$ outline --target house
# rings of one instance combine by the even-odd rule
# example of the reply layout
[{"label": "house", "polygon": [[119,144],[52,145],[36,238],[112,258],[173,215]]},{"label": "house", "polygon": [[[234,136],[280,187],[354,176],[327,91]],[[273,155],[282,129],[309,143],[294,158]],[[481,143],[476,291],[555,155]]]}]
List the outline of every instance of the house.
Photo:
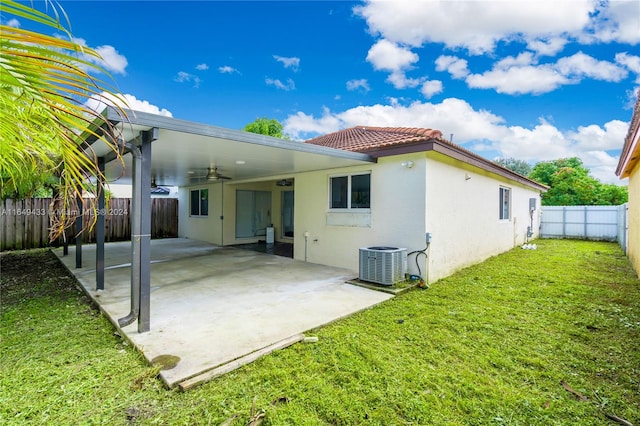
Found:
[{"label": "house", "polygon": [[640,96],[638,96],[628,131],[622,150],[616,171],[616,175],[622,179],[629,178],[628,191],[629,196],[628,201],[628,229],[627,254],[636,272],[640,275],[640,141]]},{"label": "house", "polygon": [[[517,246],[537,236],[540,216],[540,195],[546,187],[510,171],[444,139],[439,131],[430,129],[355,127],[306,141],[306,145],[369,155],[373,161],[351,166],[329,165],[284,176],[267,177],[248,182],[229,182],[181,187],[179,224],[180,236],[203,239],[212,243],[226,245],[264,240],[267,226],[274,225],[276,241],[294,244],[294,258],[316,263],[358,270],[359,247],[386,246],[407,248],[409,252],[428,250],[427,256],[409,258],[409,271],[433,282],[455,271]],[[202,191],[206,191],[209,215],[207,221],[198,216],[198,200],[202,200]]]},{"label": "house", "polygon": [[[139,294],[125,322],[137,316],[139,332],[149,331],[150,293],[150,193],[152,184],[178,187],[179,211],[178,236],[225,246],[271,240],[293,245],[293,258],[300,260],[358,271],[359,248],[377,246],[406,248],[409,253],[408,271],[432,282],[537,237],[540,223],[540,196],[547,188],[448,141],[435,129],[354,127],[303,142],[286,140],[130,110],[125,118],[112,108],[106,108],[94,125],[97,130],[111,124],[119,129],[118,144],[125,151],[124,162],[117,161],[111,147],[92,134],[87,135],[88,154],[97,156],[98,164],[103,164],[106,179],[132,185],[132,265],[132,294]],[[101,265],[104,242],[98,232],[96,265]],[[96,268],[96,290],[103,289],[104,271]],[[81,250],[76,250],[76,263],[81,263]]]}]

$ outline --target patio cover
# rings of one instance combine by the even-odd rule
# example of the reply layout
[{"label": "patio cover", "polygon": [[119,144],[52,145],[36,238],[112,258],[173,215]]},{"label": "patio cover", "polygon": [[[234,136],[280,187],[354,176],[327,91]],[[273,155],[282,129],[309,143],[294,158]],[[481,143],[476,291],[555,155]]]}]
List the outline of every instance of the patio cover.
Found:
[{"label": "patio cover", "polygon": [[[150,331],[150,194],[152,177],[158,185],[171,186],[187,186],[208,182],[197,177],[206,175],[208,168],[217,168],[218,172],[230,178],[235,182],[287,178],[302,172],[349,166],[376,162],[370,155],[308,144],[298,141],[287,140],[136,111],[124,110],[126,117],[109,106],[93,124],[97,132],[109,121],[120,130],[120,140],[115,141],[121,148],[133,155],[124,155],[124,165],[117,160],[111,148],[102,140],[90,135],[85,138],[87,145],[86,154],[96,158],[108,181],[132,185],[132,242],[131,253],[132,275],[131,314],[119,321],[122,327],[137,319],[139,332]],[[99,215],[97,224],[96,275],[96,290],[104,289],[104,217]],[[76,268],[82,267],[81,238],[76,243]],[[98,205],[104,207],[103,194]]]}]

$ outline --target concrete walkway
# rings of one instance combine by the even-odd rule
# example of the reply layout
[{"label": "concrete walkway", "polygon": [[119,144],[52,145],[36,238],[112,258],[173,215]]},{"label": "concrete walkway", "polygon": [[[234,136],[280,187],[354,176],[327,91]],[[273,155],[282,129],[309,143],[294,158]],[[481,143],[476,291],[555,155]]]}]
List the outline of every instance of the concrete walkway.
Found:
[{"label": "concrete walkway", "polygon": [[[125,336],[142,352],[149,362],[162,355],[179,356],[179,363],[173,368],[161,371],[161,377],[169,387],[179,385],[184,389],[238,367],[262,355],[300,340],[303,333],[389,299],[392,295],[355,286],[344,282],[357,276],[355,272],[240,249],[220,247],[187,239],[152,240],[151,293],[151,332],[137,333],[137,322],[121,329]],[[69,256],[62,256],[62,249],[53,250],[116,326],[118,319],[128,314],[130,306],[130,242],[105,244],[105,291],[95,291],[95,245],[83,245],[83,268],[75,269],[75,247],[69,247]]]}]

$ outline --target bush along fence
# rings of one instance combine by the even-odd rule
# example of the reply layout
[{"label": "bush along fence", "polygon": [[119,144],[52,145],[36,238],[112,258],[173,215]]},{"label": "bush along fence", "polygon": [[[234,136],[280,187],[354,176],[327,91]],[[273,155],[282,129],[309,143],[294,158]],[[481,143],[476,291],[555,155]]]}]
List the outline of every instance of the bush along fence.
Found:
[{"label": "bush along fence", "polygon": [[[51,210],[51,198],[32,198],[34,199],[15,200],[7,199],[2,201],[0,209],[0,250],[13,250],[39,248],[63,244],[61,240],[52,243],[48,241]],[[151,232],[152,238],[169,238],[178,236],[178,200],[173,198],[153,198],[151,205]],[[128,240],[131,236],[130,217],[131,199],[125,198],[111,198],[105,210],[105,242]],[[89,243],[96,242],[96,231],[95,227],[91,230],[85,230],[82,237],[84,242]],[[83,221],[86,226],[92,219],[90,212],[85,207]],[[70,242],[74,240],[74,229],[66,231]]]},{"label": "bush along fence", "polygon": [[594,240],[617,241],[626,253],[627,227],[628,221],[627,216],[628,208],[627,203],[619,206],[542,206],[542,213],[540,234],[541,238],[564,238]]}]

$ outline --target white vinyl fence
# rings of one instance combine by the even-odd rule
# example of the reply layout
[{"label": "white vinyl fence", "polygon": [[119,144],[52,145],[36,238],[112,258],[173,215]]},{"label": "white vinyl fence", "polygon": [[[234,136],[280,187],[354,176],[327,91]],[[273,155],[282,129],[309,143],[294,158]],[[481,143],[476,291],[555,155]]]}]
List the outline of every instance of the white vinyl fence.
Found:
[{"label": "white vinyl fence", "polygon": [[627,203],[619,206],[543,206],[540,233],[541,238],[568,238],[594,240],[618,241],[626,253],[627,225]]}]

